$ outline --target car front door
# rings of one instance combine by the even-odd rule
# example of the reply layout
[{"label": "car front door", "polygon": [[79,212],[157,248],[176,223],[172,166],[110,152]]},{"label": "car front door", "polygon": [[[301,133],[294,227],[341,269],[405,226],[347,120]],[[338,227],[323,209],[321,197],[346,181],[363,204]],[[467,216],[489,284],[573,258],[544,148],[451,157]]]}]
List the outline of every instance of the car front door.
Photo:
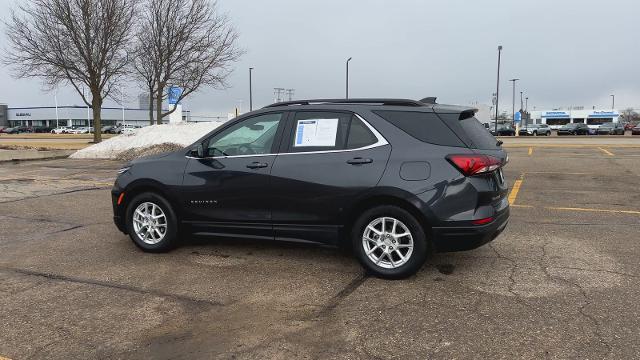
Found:
[{"label": "car front door", "polygon": [[275,198],[272,209],[274,229],[276,239],[289,240],[302,240],[327,243],[331,243],[336,240],[347,210],[366,192],[377,185],[383,173],[392,148],[379,133],[358,116],[349,112],[301,111],[291,115],[284,133],[281,148],[273,166],[271,189]]},{"label": "car front door", "polygon": [[250,117],[225,127],[202,143],[203,155],[190,158],[186,167],[183,184],[183,208],[185,212],[185,222],[189,223],[198,231],[202,231],[218,235],[239,236],[255,238],[273,238],[273,231],[271,223],[271,210],[272,194],[269,190],[272,166],[276,157],[275,153],[285,124],[283,112],[273,112]]}]

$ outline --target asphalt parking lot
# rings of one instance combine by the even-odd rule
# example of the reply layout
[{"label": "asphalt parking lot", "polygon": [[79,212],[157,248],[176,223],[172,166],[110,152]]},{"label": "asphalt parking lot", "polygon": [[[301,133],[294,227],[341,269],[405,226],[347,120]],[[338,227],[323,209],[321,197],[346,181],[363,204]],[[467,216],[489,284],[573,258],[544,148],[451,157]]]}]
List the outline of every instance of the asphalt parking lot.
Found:
[{"label": "asphalt parking lot", "polygon": [[506,231],[490,245],[468,252],[435,255],[416,277],[401,281],[386,281],[366,276],[354,259],[334,249],[309,245],[195,238],[185,239],[185,245],[169,254],[143,254],[112,223],[109,189],[119,164],[111,161],[50,160],[0,164],[0,359],[53,358],[279,358],[384,358],[552,358],[627,359],[640,357],[640,190],[640,141],[609,139],[582,143],[561,139],[510,139],[505,143],[511,160],[504,172],[511,187],[512,216]]}]

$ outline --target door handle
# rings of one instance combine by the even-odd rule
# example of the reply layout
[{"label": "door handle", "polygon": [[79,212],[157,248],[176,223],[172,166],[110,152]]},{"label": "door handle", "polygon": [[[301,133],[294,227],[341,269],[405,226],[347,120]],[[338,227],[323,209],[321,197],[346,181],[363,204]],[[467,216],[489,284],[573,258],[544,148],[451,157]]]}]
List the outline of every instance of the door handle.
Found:
[{"label": "door handle", "polygon": [[365,158],[357,157],[347,161],[348,164],[355,165],[368,164],[373,162],[373,160],[369,158]]},{"label": "door handle", "polygon": [[268,163],[254,162],[253,163],[247,164],[246,167],[250,169],[266,168],[270,165]]}]

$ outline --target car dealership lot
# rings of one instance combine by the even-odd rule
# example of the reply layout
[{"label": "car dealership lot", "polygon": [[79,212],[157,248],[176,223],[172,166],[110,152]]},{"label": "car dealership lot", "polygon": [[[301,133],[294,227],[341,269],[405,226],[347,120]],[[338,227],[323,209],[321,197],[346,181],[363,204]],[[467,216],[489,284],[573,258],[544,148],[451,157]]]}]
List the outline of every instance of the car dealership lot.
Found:
[{"label": "car dealership lot", "polygon": [[435,255],[416,277],[401,281],[386,281],[366,276],[355,259],[334,249],[310,245],[193,238],[172,253],[157,255],[141,253],[112,223],[109,188],[119,163],[108,161],[58,160],[0,164],[0,343],[0,356],[11,358],[228,358],[482,358],[632,358],[640,356],[640,304],[639,226],[640,222],[640,141],[627,137],[618,139],[504,138],[511,162],[505,169],[513,204],[510,222],[505,232],[490,245],[468,252]]}]

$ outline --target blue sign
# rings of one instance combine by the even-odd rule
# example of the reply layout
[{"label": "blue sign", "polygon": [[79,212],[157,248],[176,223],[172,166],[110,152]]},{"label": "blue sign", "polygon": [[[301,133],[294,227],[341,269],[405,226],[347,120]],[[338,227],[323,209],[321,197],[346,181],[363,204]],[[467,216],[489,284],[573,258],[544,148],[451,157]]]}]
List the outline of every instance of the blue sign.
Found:
[{"label": "blue sign", "polygon": [[515,115],[514,121],[519,123],[521,121],[522,117],[522,116],[521,112],[516,112]]},{"label": "blue sign", "polygon": [[170,86],[168,90],[168,104],[173,105],[177,104],[179,99],[183,92],[182,88],[174,86]]}]

